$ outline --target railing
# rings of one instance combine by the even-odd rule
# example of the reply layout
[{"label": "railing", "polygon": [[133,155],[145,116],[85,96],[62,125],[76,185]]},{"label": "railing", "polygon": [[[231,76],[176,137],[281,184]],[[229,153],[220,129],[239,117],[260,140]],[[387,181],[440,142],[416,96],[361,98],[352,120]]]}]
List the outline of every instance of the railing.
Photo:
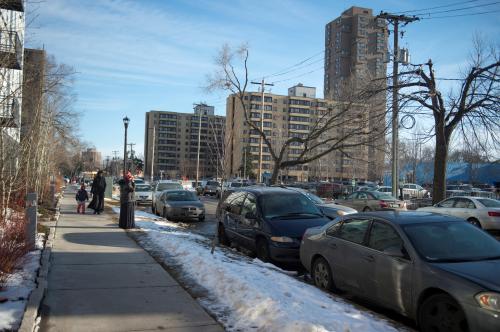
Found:
[{"label": "railing", "polygon": [[0,96],[0,127],[7,127],[14,128],[19,127],[18,121],[19,105],[16,98],[12,96]]},{"label": "railing", "polygon": [[21,69],[22,57],[22,44],[19,37],[18,33],[15,31],[4,30],[0,30],[0,66],[15,69]]}]

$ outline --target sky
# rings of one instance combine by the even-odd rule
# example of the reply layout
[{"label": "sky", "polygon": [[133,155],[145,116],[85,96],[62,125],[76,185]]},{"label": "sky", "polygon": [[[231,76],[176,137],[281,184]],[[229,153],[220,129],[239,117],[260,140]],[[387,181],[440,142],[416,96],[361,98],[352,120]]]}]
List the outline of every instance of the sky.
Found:
[{"label": "sky", "polygon": [[250,50],[249,69],[250,78],[257,78],[278,72],[314,55],[303,69],[270,79],[277,81],[270,91],[279,94],[287,94],[287,88],[297,83],[317,87],[317,97],[323,97],[323,74],[322,63],[325,25],[353,5],[373,9],[374,13],[385,11],[393,13],[461,3],[456,6],[418,11],[422,14],[468,7],[462,11],[434,13],[433,17],[489,12],[473,16],[447,17],[421,20],[403,27],[405,33],[399,44],[409,49],[412,63],[422,63],[431,58],[440,77],[456,77],[465,69],[472,44],[473,34],[478,33],[487,40],[498,44],[500,33],[500,2],[491,0],[462,1],[458,0],[433,1],[421,0],[350,1],[314,0],[256,0],[252,1],[238,0],[50,0],[42,1],[28,0],[27,9],[26,47],[43,48],[59,62],[73,67],[75,71],[74,91],[77,97],[73,108],[81,113],[79,134],[82,139],[102,152],[103,159],[115,150],[123,152],[123,116],[131,118],[128,141],[136,144],[134,150],[141,156],[144,148],[145,112],[152,110],[192,112],[193,104],[202,101],[214,106],[217,114],[225,115],[225,92],[209,94],[203,88],[206,84],[206,76],[215,70],[214,59],[218,51],[224,43],[235,46],[248,42]]}]

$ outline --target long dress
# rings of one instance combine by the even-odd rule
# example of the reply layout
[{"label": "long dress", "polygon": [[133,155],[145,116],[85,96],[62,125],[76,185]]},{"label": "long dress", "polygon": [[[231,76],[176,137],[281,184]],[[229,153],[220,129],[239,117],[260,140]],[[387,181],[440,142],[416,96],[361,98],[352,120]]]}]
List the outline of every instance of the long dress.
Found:
[{"label": "long dress", "polygon": [[134,201],[135,183],[132,181],[128,181],[124,179],[120,179],[118,183],[120,186],[120,208],[119,227],[126,229],[135,228],[135,205]]},{"label": "long dress", "polygon": [[103,212],[104,208],[104,196],[105,192],[106,184],[105,178],[101,176],[96,176],[93,181],[91,192],[93,194],[92,199],[88,206],[88,208],[93,209],[96,213],[100,213]]}]

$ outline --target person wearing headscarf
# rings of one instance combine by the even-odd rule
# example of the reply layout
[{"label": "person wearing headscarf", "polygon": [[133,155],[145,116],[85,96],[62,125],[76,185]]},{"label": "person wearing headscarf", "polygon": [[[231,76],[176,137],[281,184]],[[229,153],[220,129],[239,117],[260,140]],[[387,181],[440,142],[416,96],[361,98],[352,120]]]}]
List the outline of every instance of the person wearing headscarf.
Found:
[{"label": "person wearing headscarf", "polygon": [[124,229],[135,228],[135,200],[134,196],[135,192],[135,183],[132,175],[129,170],[128,172],[124,172],[123,178],[118,181],[120,188],[120,209],[119,226]]},{"label": "person wearing headscarf", "polygon": [[92,200],[88,207],[94,210],[94,214],[100,214],[104,209],[104,197],[106,186],[106,182],[102,170],[99,170],[93,181],[91,189],[92,196],[93,194]]}]

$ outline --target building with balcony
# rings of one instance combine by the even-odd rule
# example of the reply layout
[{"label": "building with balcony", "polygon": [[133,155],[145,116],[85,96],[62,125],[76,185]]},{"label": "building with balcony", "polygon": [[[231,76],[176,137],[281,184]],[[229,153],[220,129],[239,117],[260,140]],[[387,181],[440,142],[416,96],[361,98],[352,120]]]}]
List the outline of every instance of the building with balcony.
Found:
[{"label": "building with balcony", "polygon": [[[305,138],[317,124],[324,120],[326,114],[333,114],[334,110],[338,108],[338,102],[324,99],[316,98],[316,89],[299,84],[287,90],[289,95],[265,94],[264,101],[264,107],[262,111],[262,98],[260,92],[247,92],[243,99],[250,120],[260,127],[262,113],[264,132],[277,154],[281,149],[280,144],[292,137],[300,137]],[[258,169],[260,149],[260,137],[259,132],[250,127],[245,118],[245,112],[240,100],[236,95],[232,94],[227,98],[226,109],[226,161],[227,177],[244,177],[242,170],[244,164],[249,164],[247,160],[251,160],[252,170],[245,169],[247,173],[258,174]],[[367,146],[358,146],[345,149],[352,156],[356,156],[356,162],[347,156],[336,152],[332,152],[308,164],[293,166],[281,171],[279,178],[284,181],[306,181],[316,179],[330,179],[334,180],[351,179],[366,180],[368,175]],[[273,161],[268,146],[263,143],[262,164],[262,171],[265,177],[272,173]],[[293,144],[286,151],[285,160],[294,160],[304,151],[304,146],[300,144]],[[331,128],[320,135],[320,139],[342,135],[340,127]],[[319,147],[316,151],[327,151],[330,147],[326,144]]]},{"label": "building with balcony", "polygon": [[224,153],[224,146],[225,116],[215,115],[213,106],[201,104],[195,106],[193,113],[183,113],[163,111],[150,111],[145,114],[145,140],[144,149],[145,175],[149,178],[153,172],[155,178],[196,179],[196,173],[198,153],[198,141],[200,146],[199,161],[199,179],[217,177],[222,176],[222,157]]},{"label": "building with balcony", "polygon": [[[324,95],[326,99],[342,100],[354,89],[362,89],[366,87],[367,82],[374,82],[373,79],[386,77],[387,66],[388,32],[385,20],[377,18],[373,14],[371,9],[358,7],[351,7],[345,11],[337,18],[327,24],[325,28],[325,58]],[[385,143],[382,136],[369,150],[368,158],[371,162],[369,180],[378,180],[382,178],[382,172],[384,157],[383,148]],[[370,127],[375,128],[380,125],[380,119],[386,110],[386,99],[384,93],[371,100],[372,105],[370,113]],[[386,80],[376,80],[377,84],[386,85]]]},{"label": "building with balcony", "polygon": [[20,141],[21,109],[23,74],[24,31],[25,27],[24,2],[21,0],[16,1],[12,0],[4,0],[0,2],[0,68],[2,80],[0,86],[0,130],[3,138],[11,140],[18,143]]}]

